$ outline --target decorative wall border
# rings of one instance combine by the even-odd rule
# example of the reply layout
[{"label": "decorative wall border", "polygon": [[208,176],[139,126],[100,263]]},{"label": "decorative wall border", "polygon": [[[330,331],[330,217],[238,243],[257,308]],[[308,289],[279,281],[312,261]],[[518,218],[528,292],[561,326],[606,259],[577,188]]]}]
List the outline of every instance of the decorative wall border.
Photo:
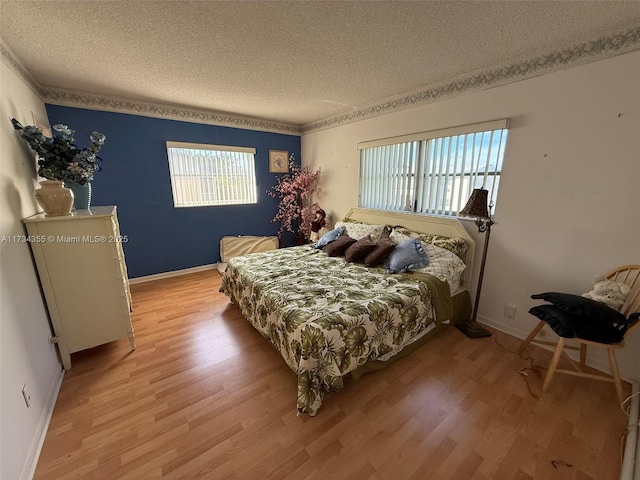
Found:
[{"label": "decorative wall border", "polygon": [[508,65],[484,69],[365,106],[348,112],[303,125],[294,125],[208,110],[169,105],[48,87],[40,86],[0,37],[0,55],[5,63],[26,81],[47,103],[186,121],[289,134],[300,135],[418,106],[515,82],[572,67],[600,60],[640,49],[640,26],[636,25],[626,29],[530,59],[524,59]]},{"label": "decorative wall border", "polygon": [[442,100],[507,84],[600,60],[640,49],[640,25],[621,32],[611,34],[567,48],[497,68],[480,70],[427,88],[404,94],[345,113],[307,124],[302,127],[303,134],[361,120],[379,115],[415,107]]},{"label": "decorative wall border", "polygon": [[301,133],[301,126],[276,122],[237,115],[227,114],[210,110],[196,109],[149,102],[138,101],[119,97],[99,95],[85,92],[45,87],[41,90],[45,102],[59,105],[72,106],[79,106],[92,109],[134,114],[139,115],[172,119],[199,123],[220,125],[240,128],[298,135]]},{"label": "decorative wall border", "polygon": [[8,46],[2,37],[0,35],[0,58],[5,65],[25,81],[29,86],[38,96],[42,97],[41,89],[39,85],[24,66],[19,59]]},{"label": "decorative wall border", "polygon": [[33,77],[0,35],[0,59],[13,71],[25,81],[44,102],[59,105],[132,114],[138,115],[209,124],[295,135],[300,135],[302,131],[302,126],[207,110],[183,107],[151,102],[145,102],[119,97],[93,94],[89,92],[54,88],[40,85]]}]

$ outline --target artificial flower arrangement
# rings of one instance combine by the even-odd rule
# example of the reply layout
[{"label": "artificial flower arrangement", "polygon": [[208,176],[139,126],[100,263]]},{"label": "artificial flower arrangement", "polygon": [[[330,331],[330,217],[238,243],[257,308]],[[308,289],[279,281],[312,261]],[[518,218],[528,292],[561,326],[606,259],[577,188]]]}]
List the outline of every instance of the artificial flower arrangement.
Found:
[{"label": "artificial flower arrangement", "polygon": [[92,180],[95,173],[101,170],[101,157],[97,156],[106,139],[105,135],[95,131],[90,134],[91,147],[80,149],[75,143],[74,135],[75,131],[70,129],[67,125],[57,124],[52,127],[52,137],[45,136],[41,130],[34,126],[23,126],[13,117],[11,121],[15,129],[22,131],[22,136],[38,156],[38,175],[49,180],[54,180],[84,185]]},{"label": "artificial flower arrangement", "polygon": [[[278,183],[267,192],[272,197],[280,199],[277,212],[272,221],[281,223],[278,233],[279,238],[285,230],[308,239],[311,231],[311,223],[316,211],[320,209],[318,203],[305,204],[314,192],[318,190],[317,183],[320,173],[320,169],[313,172],[309,169],[295,164],[295,158],[292,153],[289,158],[289,165],[290,173],[278,178]],[[293,222],[297,222],[298,232],[294,230]]]}]

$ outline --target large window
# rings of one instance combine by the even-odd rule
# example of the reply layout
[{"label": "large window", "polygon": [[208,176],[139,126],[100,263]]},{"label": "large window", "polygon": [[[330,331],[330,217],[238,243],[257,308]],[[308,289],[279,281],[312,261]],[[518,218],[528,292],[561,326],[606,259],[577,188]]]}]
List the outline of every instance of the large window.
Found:
[{"label": "large window", "polygon": [[494,121],[361,143],[357,146],[361,150],[360,187],[359,205],[363,207],[390,210],[402,210],[415,212],[455,216],[464,206],[474,188],[484,187],[489,191],[490,201],[495,204],[500,178],[507,135],[508,119]]},{"label": "large window", "polygon": [[175,207],[187,207],[244,204],[256,204],[257,200],[254,156],[256,150],[252,148],[182,143],[178,142],[166,142],[167,148],[174,204]]}]

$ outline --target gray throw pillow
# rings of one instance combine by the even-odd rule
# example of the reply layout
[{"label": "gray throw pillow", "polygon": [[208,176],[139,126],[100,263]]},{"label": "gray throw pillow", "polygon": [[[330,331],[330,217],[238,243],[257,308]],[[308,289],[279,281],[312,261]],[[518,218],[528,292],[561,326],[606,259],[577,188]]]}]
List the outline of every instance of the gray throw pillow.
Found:
[{"label": "gray throw pillow", "polygon": [[313,248],[320,249],[339,238],[345,231],[345,227],[341,226],[326,233],[314,244],[313,243]]},{"label": "gray throw pillow", "polygon": [[404,241],[397,245],[384,262],[384,266],[388,273],[406,272],[412,269],[422,268],[428,265],[429,261],[427,254],[423,248],[421,240],[418,238]]}]

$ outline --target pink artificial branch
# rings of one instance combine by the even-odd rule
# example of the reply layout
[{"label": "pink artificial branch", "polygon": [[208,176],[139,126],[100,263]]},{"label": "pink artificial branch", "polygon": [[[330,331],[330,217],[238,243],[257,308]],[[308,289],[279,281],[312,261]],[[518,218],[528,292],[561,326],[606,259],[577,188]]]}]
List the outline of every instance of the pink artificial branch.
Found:
[{"label": "pink artificial branch", "polygon": [[281,199],[278,206],[278,210],[272,221],[281,223],[278,233],[279,238],[285,230],[296,233],[293,228],[293,222],[298,221],[298,232],[308,238],[311,220],[319,207],[316,203],[305,206],[304,200],[310,198],[312,194],[318,190],[317,183],[320,173],[320,168],[313,173],[309,168],[299,166],[294,163],[294,156],[292,153],[289,158],[290,173],[278,178],[277,184],[266,193],[272,197]]}]

